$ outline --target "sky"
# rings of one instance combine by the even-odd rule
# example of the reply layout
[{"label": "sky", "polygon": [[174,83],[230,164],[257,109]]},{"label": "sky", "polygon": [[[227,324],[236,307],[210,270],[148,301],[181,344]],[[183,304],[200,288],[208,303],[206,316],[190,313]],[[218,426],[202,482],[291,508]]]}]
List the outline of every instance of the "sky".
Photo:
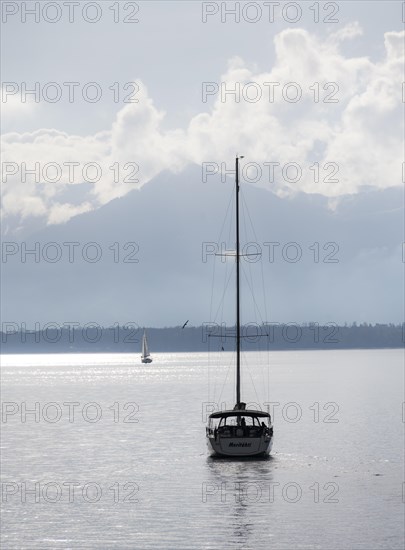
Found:
[{"label": "sky", "polygon": [[[280,262],[263,259],[268,289],[270,318],[284,322],[403,322],[404,264],[403,258],[404,226],[403,175],[404,147],[404,19],[402,2],[108,2],[2,2],[2,275],[2,320],[30,323],[78,319],[82,324],[95,318],[101,323],[135,321],[144,326],[182,325],[184,315],[198,325],[208,320],[211,275],[201,261],[202,242],[213,242],[219,232],[232,188],[232,171],[236,152],[245,156],[241,163],[243,187],[257,209],[250,212],[262,228],[262,243],[279,242]],[[63,242],[79,242],[80,252],[89,239],[100,244],[105,256],[133,241],[140,245],[137,264],[110,263],[44,259],[41,252],[52,241],[66,252]],[[289,242],[297,243],[304,255],[295,262],[282,256]],[[38,241],[40,249],[38,262],[20,252]],[[178,248],[185,239],[189,266],[178,258]],[[331,252],[338,246],[337,262],[325,263],[322,254]],[[54,284],[69,272],[66,288],[57,290]],[[100,282],[91,288],[83,288],[88,276]],[[215,171],[229,171],[225,184]],[[316,247],[321,246],[321,261],[315,261]],[[138,212],[138,220],[132,219],[128,207]],[[173,215],[189,220],[186,226]],[[114,246],[114,230],[120,243]]]}]

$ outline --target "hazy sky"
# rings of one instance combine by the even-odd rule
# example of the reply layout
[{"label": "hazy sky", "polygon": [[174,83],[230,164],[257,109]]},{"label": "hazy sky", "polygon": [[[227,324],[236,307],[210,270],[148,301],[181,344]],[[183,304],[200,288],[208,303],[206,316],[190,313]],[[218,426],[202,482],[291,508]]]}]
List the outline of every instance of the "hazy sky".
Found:
[{"label": "hazy sky", "polygon": [[[78,214],[96,211],[134,189],[146,187],[151,179],[171,173],[183,178],[188,168],[204,165],[208,171],[223,161],[230,171],[235,153],[245,154],[243,179],[276,195],[286,205],[300,194],[326,198],[311,205],[313,213],[329,211],[340,217],[342,205],[352,194],[359,223],[351,220],[353,233],[363,234],[362,204],[368,204],[371,194],[397,189],[394,202],[384,194],[384,224],[377,226],[383,247],[358,244],[358,265],[362,278],[391,257],[383,273],[393,273],[395,283],[388,289],[376,279],[369,288],[371,304],[380,284],[386,299],[360,311],[354,306],[335,317],[342,320],[379,320],[401,322],[403,295],[403,230],[402,169],[404,145],[404,18],[402,2],[118,2],[30,2],[2,2],[2,232],[7,242],[24,238],[38,241],[37,231],[47,227],[46,239],[52,239],[53,229],[70,231],[68,223]],[[318,306],[300,312],[299,320],[333,316]],[[187,211],[199,211],[192,195],[173,197]],[[163,232],[170,221],[170,210],[153,219],[153,226]],[[159,314],[147,313],[146,305],[141,309],[144,322],[160,326]],[[346,265],[347,289],[362,280]],[[338,242],[344,225],[341,217],[334,236],[318,242]],[[164,271],[153,264],[161,276],[155,286],[165,289]],[[176,315],[165,315],[164,324],[177,324]],[[40,278],[53,278],[48,263]],[[21,278],[26,276],[27,263],[19,262]],[[287,221],[299,236],[297,218]],[[373,266],[369,266],[371,248],[376,255]],[[303,262],[301,277],[309,273]],[[190,236],[200,234],[188,226]],[[176,258],[168,269],[176,271]],[[9,282],[18,288],[18,277]],[[344,298],[343,287],[336,305]],[[4,310],[10,317],[11,303]],[[44,312],[49,307],[44,294]]]}]

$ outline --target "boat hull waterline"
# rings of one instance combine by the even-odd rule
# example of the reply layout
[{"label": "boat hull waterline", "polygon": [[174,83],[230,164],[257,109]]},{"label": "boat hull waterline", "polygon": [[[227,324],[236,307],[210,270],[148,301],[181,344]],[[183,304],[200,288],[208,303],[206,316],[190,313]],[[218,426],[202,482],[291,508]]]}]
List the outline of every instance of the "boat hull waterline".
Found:
[{"label": "boat hull waterline", "polygon": [[207,447],[211,455],[215,455],[231,457],[254,456],[263,456],[270,455],[273,442],[273,437],[243,438],[238,437],[232,438],[217,438],[213,437],[207,437]]}]

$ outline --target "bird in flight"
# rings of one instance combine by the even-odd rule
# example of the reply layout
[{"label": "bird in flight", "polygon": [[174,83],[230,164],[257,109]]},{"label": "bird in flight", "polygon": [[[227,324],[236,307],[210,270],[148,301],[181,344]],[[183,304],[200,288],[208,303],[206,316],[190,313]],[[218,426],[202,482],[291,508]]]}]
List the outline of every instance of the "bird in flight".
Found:
[{"label": "bird in flight", "polygon": [[183,325],[182,328],[183,330],[185,328],[189,321],[188,319]]}]

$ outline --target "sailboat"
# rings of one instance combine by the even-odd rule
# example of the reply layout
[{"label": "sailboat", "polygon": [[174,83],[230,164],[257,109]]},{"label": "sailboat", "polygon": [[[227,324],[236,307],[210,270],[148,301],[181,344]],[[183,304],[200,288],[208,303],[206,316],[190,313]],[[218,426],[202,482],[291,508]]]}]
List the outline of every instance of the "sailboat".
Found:
[{"label": "sailboat", "polygon": [[244,157],[237,156],[235,165],[236,221],[236,250],[235,254],[236,264],[236,385],[236,403],[233,409],[214,412],[208,418],[208,425],[206,429],[207,446],[211,454],[233,457],[244,457],[266,455],[270,454],[273,441],[273,427],[270,414],[268,412],[246,409],[246,404],[241,401],[241,342],[240,289],[240,255],[239,220],[239,159]]},{"label": "sailboat", "polygon": [[146,335],[146,331],[144,330],[142,341],[142,352],[141,359],[142,363],[150,363],[152,362],[152,358],[150,356],[147,339]]}]

